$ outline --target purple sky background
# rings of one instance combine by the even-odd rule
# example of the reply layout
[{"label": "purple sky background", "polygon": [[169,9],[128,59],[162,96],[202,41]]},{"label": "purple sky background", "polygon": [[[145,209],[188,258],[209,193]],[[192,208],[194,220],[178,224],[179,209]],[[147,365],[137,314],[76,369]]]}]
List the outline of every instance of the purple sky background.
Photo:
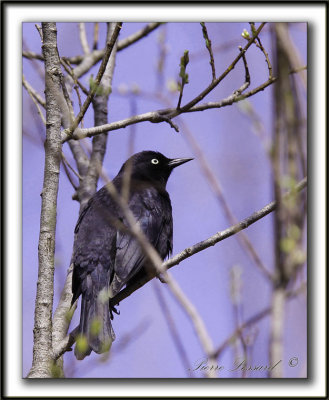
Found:
[{"label": "purple sky background", "polygon": [[[83,361],[76,361],[72,353],[65,353],[64,360],[66,377],[179,378],[187,377],[187,372],[178,354],[154,289],[161,290],[172,315],[192,368],[204,356],[190,322],[167,288],[158,281],[153,280],[121,303],[119,308],[122,315],[115,317],[113,324],[117,339],[113,344],[111,358],[104,363],[94,353]],[[250,119],[241,112],[238,103],[224,108],[183,115],[183,119],[202,149],[233,213],[239,221],[273,200],[271,165],[262,141],[255,133]],[[233,265],[239,265],[242,270],[242,292],[243,318],[246,319],[271,304],[271,288],[252,261],[241,248],[234,236],[172,267],[171,272],[201,315],[216,348],[235,330],[230,289],[230,272]],[[116,121],[131,116],[130,96],[118,95],[118,88],[138,86],[142,92],[150,93],[157,89],[158,33],[165,29],[168,49],[164,71],[164,81],[178,78],[180,58],[186,48],[190,53],[190,62],[187,68],[190,83],[184,88],[183,105],[199,93],[210,83],[211,72],[200,25],[196,23],[171,23],[162,27],[134,45],[117,54],[113,83],[113,92],[109,101],[109,122]],[[32,360],[34,306],[38,268],[38,242],[44,158],[43,147],[39,136],[44,137],[45,130],[27,93],[23,89],[23,131],[34,138],[23,136],[23,377],[29,372]],[[222,209],[200,167],[200,162],[196,159],[174,171],[166,187],[172,199],[174,224],[174,254],[230,226]],[[194,157],[193,152],[183,132],[177,133],[166,123],[156,124],[146,122],[110,133],[103,167],[112,179],[129,155],[129,136],[135,134],[134,152],[145,150],[157,150],[169,157]],[[58,198],[54,310],[56,308],[72,252],[74,227],[78,216],[79,204],[71,199],[74,191],[62,169]],[[306,297],[301,296],[288,302],[286,310],[284,377],[304,377],[306,368]],[[207,28],[214,47],[228,42],[235,41],[229,48],[215,53],[216,70],[218,75],[225,70],[238,53],[238,45],[244,46],[246,42],[240,35],[244,28],[249,29],[249,23],[208,23]],[[271,214],[248,228],[246,232],[261,259],[269,269],[273,269],[273,219]],[[77,23],[58,23],[58,44],[60,57],[82,54]],[[272,88],[270,87],[249,99],[263,122],[266,138],[270,140],[272,124]],[[244,68],[241,60],[232,72],[204,101],[215,101],[226,97],[244,83]],[[257,334],[252,350],[252,363],[266,365],[268,361],[269,319],[265,318],[254,330]],[[253,45],[246,54],[251,77],[251,89],[266,81],[268,72],[263,54]],[[306,24],[290,24],[290,32],[305,66],[307,58],[307,35]],[[23,40],[30,51],[41,52],[40,36],[32,23],[23,23]],[[23,72],[28,82],[42,94],[44,89],[43,82],[31,61],[23,59]],[[166,107],[159,101],[136,95],[136,114]],[[233,351],[230,347],[217,362],[225,367],[219,377],[240,377],[241,373],[229,371],[233,366]],[[120,37],[124,38],[142,27],[143,23],[124,23]],[[268,27],[261,33],[262,42],[271,57],[271,39]],[[83,120],[86,127],[93,127],[93,115],[91,107]],[[161,91],[176,104],[179,95],[169,93],[164,85]],[[299,357],[299,365],[293,369],[287,365],[290,357]],[[120,340],[128,334],[132,339],[125,348],[120,347]],[[75,314],[71,324],[72,329],[78,324],[80,309]],[[74,166],[67,143],[62,150]],[[267,377],[265,372],[253,372],[250,377]],[[87,32],[91,43],[92,24],[87,24]],[[90,73],[80,79],[87,87]],[[105,24],[101,24],[101,39],[105,33]],[[141,326],[146,328],[142,333],[135,335]],[[196,370],[194,377],[203,377],[202,373]],[[95,77],[99,66],[91,70]],[[73,97],[77,112],[77,99]],[[36,62],[43,71],[42,63]],[[105,183],[100,181],[98,189]]]}]

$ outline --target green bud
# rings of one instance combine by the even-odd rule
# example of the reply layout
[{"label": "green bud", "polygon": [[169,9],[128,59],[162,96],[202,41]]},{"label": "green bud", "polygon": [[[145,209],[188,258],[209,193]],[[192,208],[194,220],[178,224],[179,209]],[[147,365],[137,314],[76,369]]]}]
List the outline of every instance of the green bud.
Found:
[{"label": "green bud", "polygon": [[80,335],[77,336],[76,342],[76,346],[79,353],[85,353],[87,351],[88,347],[88,343],[87,339],[85,335],[80,334]]},{"label": "green bud", "polygon": [[280,247],[281,251],[285,253],[289,253],[295,248],[296,244],[295,240],[289,237],[284,237],[286,238],[282,238],[280,242]]},{"label": "green bud", "polygon": [[242,37],[248,40],[250,39],[250,35],[248,31],[245,29],[244,29],[241,35]]},{"label": "green bud", "polygon": [[96,336],[98,335],[101,330],[102,326],[102,320],[101,322],[99,318],[94,318],[90,326],[90,331],[91,335]]}]

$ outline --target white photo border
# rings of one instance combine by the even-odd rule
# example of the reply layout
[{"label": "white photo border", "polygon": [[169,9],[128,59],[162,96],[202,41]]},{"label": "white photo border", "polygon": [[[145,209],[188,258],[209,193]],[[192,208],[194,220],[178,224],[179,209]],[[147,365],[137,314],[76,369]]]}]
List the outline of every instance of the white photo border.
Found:
[{"label": "white photo border", "polygon": [[[3,99],[5,122],[2,132],[5,136],[4,147],[5,209],[5,257],[3,267],[3,300],[4,314],[3,371],[4,396],[30,397],[34,398],[51,396],[64,397],[154,397],[158,395],[172,397],[241,397],[264,398],[268,395],[279,398],[326,397],[326,281],[326,109],[326,89],[327,75],[326,64],[327,4],[323,3],[233,3],[158,3],[89,3],[24,3],[6,2],[3,8],[3,35],[5,54],[3,58],[5,95]],[[21,111],[22,97],[21,78],[22,22],[48,21],[73,22],[63,16],[74,16],[74,21],[101,21],[100,16],[110,16],[112,21],[141,22],[161,21],[181,22],[186,21],[239,22],[243,21],[290,22],[307,22],[309,28],[308,55],[309,99],[308,103],[309,117],[309,173],[308,181],[309,205],[309,272],[310,276],[308,318],[310,336],[309,345],[309,379],[296,379],[272,380],[266,379],[240,380],[238,386],[236,380],[217,379],[213,381],[200,379],[190,380],[139,379],[133,380],[86,380],[35,380],[22,379],[22,348],[21,331],[22,300],[20,296],[22,277],[21,236],[22,216],[21,212],[22,190],[22,144]]]}]

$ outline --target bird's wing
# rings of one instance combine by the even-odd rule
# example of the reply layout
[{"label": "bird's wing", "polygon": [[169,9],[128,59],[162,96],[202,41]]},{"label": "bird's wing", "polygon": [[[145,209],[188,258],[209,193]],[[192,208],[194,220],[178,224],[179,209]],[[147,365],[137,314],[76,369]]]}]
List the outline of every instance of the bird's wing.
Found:
[{"label": "bird's wing", "polygon": [[[158,196],[148,196],[144,193],[143,197],[138,194],[134,195],[129,204],[136,220],[142,230],[150,242],[158,251],[162,258],[166,257],[172,249],[172,221],[170,199],[162,199]],[[137,240],[127,232],[118,231],[116,242],[116,253],[114,269],[115,273],[110,287],[111,297],[118,293],[125,284],[135,275],[136,275],[143,266],[146,258],[144,253]],[[127,225],[124,217],[122,222]]]},{"label": "bird's wing", "polygon": [[81,293],[84,293],[86,289],[84,285],[87,281],[87,276],[91,277],[93,281],[97,282],[99,288],[108,286],[113,270],[115,254],[116,229],[109,222],[118,217],[112,213],[116,210],[108,204],[109,200],[104,191],[96,194],[81,213],[78,220],[75,230],[75,234],[74,249],[72,259],[74,265],[72,281],[73,302],[77,299]]}]

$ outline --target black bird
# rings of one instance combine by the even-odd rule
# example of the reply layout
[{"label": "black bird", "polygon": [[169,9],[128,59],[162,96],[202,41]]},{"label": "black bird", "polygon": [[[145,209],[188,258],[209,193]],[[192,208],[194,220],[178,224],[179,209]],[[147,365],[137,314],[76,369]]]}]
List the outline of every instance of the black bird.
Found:
[{"label": "black bird", "polygon": [[[138,242],[128,231],[121,228],[128,225],[122,211],[110,194],[108,186],[104,185],[90,200],[79,216],[75,230],[75,236],[72,260],[73,266],[72,289],[73,295],[72,304],[82,295],[81,313],[79,326],[80,344],[75,346],[75,354],[78,359],[82,359],[93,351],[99,353],[107,351],[110,347],[115,336],[111,323],[112,313],[116,309],[110,309],[109,298],[113,298],[124,286],[132,282],[134,277],[148,269],[145,255]],[[160,153],[152,151],[144,151],[134,155],[124,163],[119,172],[112,182],[119,194],[123,191],[125,171],[130,171],[130,179],[128,205],[140,227],[150,242],[158,252],[162,259],[168,256],[172,250],[173,227],[171,202],[166,187],[167,181],[174,168],[193,159],[185,158],[169,159]]]}]

